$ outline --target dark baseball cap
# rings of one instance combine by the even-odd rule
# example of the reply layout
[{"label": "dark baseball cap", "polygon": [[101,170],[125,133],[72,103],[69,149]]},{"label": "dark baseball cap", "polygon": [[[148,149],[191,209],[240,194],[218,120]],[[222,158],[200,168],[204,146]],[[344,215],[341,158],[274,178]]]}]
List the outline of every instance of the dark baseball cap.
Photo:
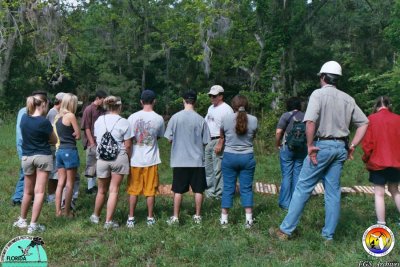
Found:
[{"label": "dark baseball cap", "polygon": [[155,93],[151,90],[147,89],[143,91],[141,95],[141,100],[145,102],[152,102],[156,97]]},{"label": "dark baseball cap", "polygon": [[192,100],[196,101],[197,99],[197,93],[191,90],[186,92],[185,92],[182,97],[186,100]]}]

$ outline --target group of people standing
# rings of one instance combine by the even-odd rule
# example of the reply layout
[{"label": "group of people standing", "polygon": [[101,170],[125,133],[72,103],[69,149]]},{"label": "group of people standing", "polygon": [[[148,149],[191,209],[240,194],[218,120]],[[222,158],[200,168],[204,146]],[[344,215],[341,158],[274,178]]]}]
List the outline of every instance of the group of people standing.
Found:
[{"label": "group of people standing", "polygon": [[[194,194],[195,206],[194,223],[202,223],[201,209],[204,192],[206,197],[221,199],[221,227],[228,226],[228,212],[232,206],[238,178],[241,203],[245,211],[245,228],[253,227],[253,182],[255,166],[253,142],[258,128],[257,118],[248,114],[249,106],[247,98],[241,95],[235,95],[230,106],[224,102],[224,89],[219,85],[213,85],[208,92],[211,104],[204,119],[195,110],[197,94],[191,90],[182,95],[184,109],[173,115],[165,128],[163,118],[154,111],[156,96],[152,90],[143,90],[140,99],[142,110],[134,113],[127,119],[121,117],[122,100],[98,90],[95,101],[84,110],[80,129],[75,115],[78,98],[71,94],[63,94],[58,113],[51,123],[44,116],[47,112],[48,101],[44,93],[37,92],[27,98],[27,109],[17,116],[22,120],[17,130],[22,132],[22,148],[21,155],[24,190],[20,216],[13,226],[27,228],[29,233],[45,228],[36,223],[42,206],[47,179],[53,169],[52,143],[56,148],[55,159],[58,176],[58,182],[55,196],[56,216],[74,216],[72,209],[74,190],[77,186],[79,161],[76,144],[82,129],[86,161],[85,175],[88,179],[88,193],[94,188],[98,177],[98,186],[94,211],[90,218],[91,223],[98,224],[108,193],[106,217],[104,221],[104,228],[109,229],[120,226],[113,218],[121,184],[125,175],[128,175],[127,192],[129,196],[129,210],[126,226],[132,228],[136,225],[135,211],[139,195],[146,196],[147,212],[147,224],[152,225],[156,222],[153,211],[159,183],[158,166],[161,162],[157,140],[165,136],[171,144],[170,165],[173,171],[172,190],[174,194],[173,214],[166,222],[171,225],[179,223],[180,208],[183,196],[191,188]],[[363,159],[370,173],[370,181],[375,184],[375,203],[378,223],[385,224],[384,196],[386,183],[400,213],[400,195],[398,188],[400,177],[400,143],[396,141],[400,136],[400,116],[391,112],[390,99],[381,96],[376,102],[374,113],[367,118],[352,97],[337,88],[337,83],[342,74],[342,67],[336,61],[329,61],[322,66],[318,75],[321,87],[311,94],[306,112],[302,113],[301,102],[298,98],[290,98],[287,103],[288,112],[284,113],[278,123],[276,133],[276,145],[279,150],[282,175],[282,182],[278,204],[287,214],[279,228],[270,228],[270,234],[282,240],[288,239],[297,226],[305,206],[317,182],[322,180],[325,188],[325,223],[321,235],[327,240],[332,240],[339,220],[341,191],[340,176],[345,160],[352,159],[355,148],[361,143],[364,151]],[[305,134],[304,149],[294,151],[288,143],[288,134],[298,121],[305,123]],[[107,134],[111,134],[117,148],[117,155],[111,161],[98,156]],[[27,224],[27,212],[34,193],[31,224]],[[349,140],[351,122],[356,128],[355,136]]]},{"label": "group of people standing", "polygon": [[[81,138],[81,129],[83,133],[83,143],[86,154],[86,162],[85,175],[88,179],[88,193],[97,190],[94,210],[89,219],[94,224],[99,224],[103,206],[107,201],[104,228],[109,230],[120,226],[113,218],[118,199],[119,190],[125,175],[128,175],[127,190],[129,197],[129,210],[126,226],[132,228],[136,225],[135,211],[139,195],[145,195],[148,213],[146,221],[149,226],[156,222],[153,212],[155,199],[159,187],[158,166],[161,162],[157,139],[163,137],[167,138],[171,144],[170,164],[173,170],[172,189],[174,193],[174,202],[173,215],[168,219],[167,224],[178,224],[182,195],[191,189],[194,193],[195,205],[194,223],[202,223],[201,210],[204,190],[208,197],[222,198],[221,224],[226,226],[228,222],[228,210],[232,207],[237,177],[239,177],[242,202],[246,212],[246,227],[251,227],[253,223],[252,213],[253,199],[252,185],[255,168],[253,141],[257,128],[257,118],[246,113],[249,107],[246,97],[238,95],[233,98],[231,107],[223,101],[224,89],[218,85],[213,85],[208,93],[212,104],[205,119],[195,111],[197,94],[191,90],[182,95],[184,109],[172,116],[165,129],[163,118],[153,110],[157,98],[152,90],[143,90],[140,99],[142,110],[134,113],[127,119],[120,116],[122,105],[121,98],[114,96],[109,96],[103,91],[97,91],[95,100],[84,110],[80,128],[75,114],[78,102],[75,95],[67,93],[57,93],[54,108],[47,114],[49,103],[46,92],[34,92],[27,99],[27,107],[20,111],[21,121],[17,123],[17,131],[21,131],[20,138],[17,132],[17,146],[21,143],[21,172],[24,176],[18,185],[12,202],[18,202],[16,198],[21,181],[24,187],[20,216],[13,226],[21,228],[28,228],[28,233],[43,231],[45,227],[37,222],[44,200],[46,186],[49,176],[57,180],[56,186],[49,184],[49,191],[55,193],[55,216],[74,217],[73,207],[79,188],[80,179],[77,170],[80,164],[76,141]],[[115,159],[103,159],[101,148],[108,133],[117,147]],[[34,200],[30,224],[27,223],[27,216],[32,197]],[[221,163],[223,150],[226,155]],[[53,199],[49,192],[48,200]],[[97,178],[98,189],[95,187]],[[56,116],[51,115],[56,110]],[[225,178],[222,184],[222,174]]]}]

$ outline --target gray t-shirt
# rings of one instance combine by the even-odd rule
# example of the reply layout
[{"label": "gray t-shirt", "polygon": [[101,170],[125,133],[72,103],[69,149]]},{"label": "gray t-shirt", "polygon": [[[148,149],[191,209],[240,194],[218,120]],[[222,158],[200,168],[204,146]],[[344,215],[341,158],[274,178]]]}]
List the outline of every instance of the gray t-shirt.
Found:
[{"label": "gray t-shirt", "polygon": [[52,107],[54,108],[50,109],[46,117],[50,122],[53,126],[54,123],[54,120],[57,114],[58,114],[58,110],[57,112],[56,108]]},{"label": "gray t-shirt", "polygon": [[346,137],[350,134],[349,126],[351,121],[357,128],[368,123],[368,119],[358,106],[353,98],[347,94],[339,90],[335,87],[331,85],[326,85],[323,87],[316,90],[311,94],[307,109],[305,114],[304,121],[312,121],[316,123],[316,137]]},{"label": "gray t-shirt", "polygon": [[210,135],[208,127],[203,117],[194,111],[187,110],[183,110],[173,115],[168,123],[164,136],[165,137],[172,142],[170,162],[170,167],[204,167],[204,147],[210,140]]},{"label": "gray t-shirt", "polygon": [[224,152],[240,154],[244,154],[253,153],[253,140],[257,130],[257,126],[258,122],[256,117],[251,115],[247,114],[248,122],[247,126],[248,130],[246,134],[242,135],[237,135],[235,130],[237,113],[233,113],[235,114],[230,114],[224,117],[221,123],[221,129],[225,135],[225,147]]},{"label": "gray t-shirt", "polygon": [[304,113],[300,111],[292,111],[288,112],[285,112],[280,118],[276,128],[279,129],[281,129],[285,131],[282,139],[282,143],[285,143],[286,137],[287,135],[291,130],[293,126],[293,122],[296,121],[303,121],[304,117]]},{"label": "gray t-shirt", "polygon": [[120,116],[115,114],[107,114],[99,117],[96,121],[94,125],[94,135],[96,139],[96,143],[99,145],[104,134],[108,130],[111,134],[120,147],[121,151],[125,151],[125,146],[123,141],[131,139],[130,133],[131,134],[130,126],[128,121]]}]

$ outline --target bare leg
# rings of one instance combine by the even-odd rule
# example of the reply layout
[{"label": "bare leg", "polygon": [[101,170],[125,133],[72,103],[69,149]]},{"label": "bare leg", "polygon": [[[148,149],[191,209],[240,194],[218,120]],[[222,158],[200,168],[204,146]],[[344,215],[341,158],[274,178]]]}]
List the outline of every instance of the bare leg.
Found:
[{"label": "bare leg", "polygon": [[146,198],[147,205],[148,211],[148,217],[152,218],[153,217],[154,217],[153,211],[154,209],[155,200],[155,196],[150,196]]},{"label": "bare leg", "polygon": [[72,216],[71,211],[71,205],[73,190],[75,181],[76,173],[77,169],[75,168],[71,169],[67,169],[66,172],[66,183],[65,202],[65,214],[67,217],[71,217]]},{"label": "bare leg", "polygon": [[174,201],[173,216],[176,216],[174,217],[179,218],[180,206],[181,206],[182,198],[183,198],[182,194],[176,193],[174,195]]},{"label": "bare leg", "polygon": [[118,199],[119,188],[124,176],[119,174],[112,174],[109,192],[109,195],[107,205],[106,222],[108,222],[112,220],[113,214],[114,214]]},{"label": "bare leg", "polygon": [[134,217],[134,215],[138,199],[138,196],[132,195],[130,195],[129,198],[129,217]]},{"label": "bare leg", "polygon": [[24,182],[24,193],[21,206],[21,213],[20,217],[24,219],[26,219],[30,204],[31,203],[34,192],[34,188],[36,180],[36,175],[35,173],[32,175],[25,175]]},{"label": "bare leg", "polygon": [[400,212],[400,193],[398,189],[398,183],[389,183],[388,185],[388,189],[391,194],[396,206],[398,211]]},{"label": "bare leg", "polygon": [[376,185],[375,183],[374,187],[375,195],[375,204],[376,214],[378,222],[385,223],[385,204],[384,200],[385,192],[385,187],[381,185]]},{"label": "bare leg", "polygon": [[99,178],[98,181],[98,185],[99,185],[97,194],[96,196],[94,213],[98,218],[104,205],[105,199],[106,194],[107,194],[111,178]]},{"label": "bare leg", "polygon": [[225,215],[228,215],[229,211],[230,210],[226,208],[222,208],[221,213]]},{"label": "bare leg", "polygon": [[35,191],[35,196],[32,210],[32,214],[31,223],[36,223],[41,211],[44,199],[47,182],[48,180],[49,173],[50,172],[37,170],[37,173],[35,186],[34,193]]},{"label": "bare leg", "polygon": [[58,182],[56,192],[55,206],[56,208],[56,215],[57,217],[61,216],[61,205],[62,199],[63,189],[65,185],[67,177],[67,174],[65,168],[59,168],[58,171]]},{"label": "bare leg", "polygon": [[199,216],[200,216],[201,212],[202,203],[203,199],[203,194],[201,193],[195,193],[195,203],[196,215]]}]

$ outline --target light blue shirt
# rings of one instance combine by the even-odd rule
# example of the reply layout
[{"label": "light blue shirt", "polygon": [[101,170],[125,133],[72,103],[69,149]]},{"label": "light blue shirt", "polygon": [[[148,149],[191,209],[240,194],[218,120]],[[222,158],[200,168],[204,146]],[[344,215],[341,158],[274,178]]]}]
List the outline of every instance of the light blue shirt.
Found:
[{"label": "light blue shirt", "polygon": [[16,131],[16,142],[17,152],[20,159],[22,156],[22,144],[23,140],[20,127],[21,119],[23,115],[27,113],[26,107],[20,109],[17,116]]}]

